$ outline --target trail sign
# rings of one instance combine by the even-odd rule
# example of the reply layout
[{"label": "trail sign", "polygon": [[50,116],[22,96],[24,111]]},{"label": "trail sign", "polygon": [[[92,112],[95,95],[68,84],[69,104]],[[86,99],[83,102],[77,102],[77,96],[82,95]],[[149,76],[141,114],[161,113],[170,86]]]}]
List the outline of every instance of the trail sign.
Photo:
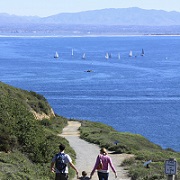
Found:
[{"label": "trail sign", "polygon": [[173,159],[168,159],[170,160],[166,160],[165,163],[165,174],[170,175],[176,175],[177,171],[177,161]]}]

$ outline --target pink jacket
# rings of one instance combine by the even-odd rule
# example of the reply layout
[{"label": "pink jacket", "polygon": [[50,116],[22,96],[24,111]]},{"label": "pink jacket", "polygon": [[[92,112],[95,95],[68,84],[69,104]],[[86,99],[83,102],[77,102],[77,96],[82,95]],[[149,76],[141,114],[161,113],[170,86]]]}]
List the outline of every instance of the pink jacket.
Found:
[{"label": "pink jacket", "polygon": [[[97,156],[96,161],[96,162],[92,171],[93,174],[97,168],[101,158],[102,164],[103,162],[103,166],[102,170],[97,170],[100,172],[106,172],[104,173],[110,172],[108,170],[108,166],[109,164],[111,168],[114,173],[117,171],[115,169],[112,162],[111,157],[107,156],[109,155],[103,155],[101,154]],[[100,156],[100,159],[99,158]]]}]

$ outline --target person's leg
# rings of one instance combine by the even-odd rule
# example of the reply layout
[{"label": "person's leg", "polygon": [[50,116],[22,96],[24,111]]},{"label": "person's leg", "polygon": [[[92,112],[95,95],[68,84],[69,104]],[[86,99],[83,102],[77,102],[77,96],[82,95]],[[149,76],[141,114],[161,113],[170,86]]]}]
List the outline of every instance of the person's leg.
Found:
[{"label": "person's leg", "polygon": [[102,172],[98,173],[99,180],[108,180],[109,174],[110,173],[100,173]]},{"label": "person's leg", "polygon": [[55,180],[68,180],[68,174],[66,174],[56,173],[56,177]]},{"label": "person's leg", "polygon": [[98,176],[99,180],[104,180],[103,177],[103,173],[99,172],[98,171]]},{"label": "person's leg", "polygon": [[102,180],[108,180],[109,174],[110,173],[103,173],[103,177],[104,179]]}]

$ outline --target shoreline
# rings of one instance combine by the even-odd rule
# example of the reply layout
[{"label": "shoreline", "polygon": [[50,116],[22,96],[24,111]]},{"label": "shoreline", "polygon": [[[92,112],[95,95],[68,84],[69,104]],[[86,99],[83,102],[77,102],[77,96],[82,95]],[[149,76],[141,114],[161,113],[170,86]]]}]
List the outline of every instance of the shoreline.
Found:
[{"label": "shoreline", "polygon": [[98,37],[179,37],[180,35],[180,34],[126,34],[120,35],[116,34],[118,35],[46,35],[48,36],[44,35],[0,35],[0,38],[82,38],[86,37],[88,38],[93,37],[91,38]]}]

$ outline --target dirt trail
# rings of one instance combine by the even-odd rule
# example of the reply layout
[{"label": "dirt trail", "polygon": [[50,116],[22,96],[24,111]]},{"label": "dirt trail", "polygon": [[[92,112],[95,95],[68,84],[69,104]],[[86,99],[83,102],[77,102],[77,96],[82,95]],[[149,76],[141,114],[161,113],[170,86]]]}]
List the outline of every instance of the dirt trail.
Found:
[{"label": "dirt trail", "polygon": [[[95,161],[100,149],[97,145],[89,143],[79,138],[79,133],[78,129],[81,125],[80,122],[74,121],[69,121],[68,124],[68,126],[64,128],[62,134],[59,136],[65,137],[69,142],[71,146],[75,151],[77,155],[76,164],[77,169],[78,168],[79,174],[79,176],[84,169],[88,174],[89,176],[91,171],[94,166]],[[123,168],[119,166],[124,159],[131,157],[131,155],[125,154],[110,154],[110,151],[109,154],[111,157],[114,165],[117,171],[118,177],[116,180],[130,180],[130,179],[127,175],[127,173]],[[115,180],[114,174],[110,168],[110,173],[109,180]],[[98,180],[97,175],[96,173],[95,173],[92,178],[94,180]],[[72,179],[75,180],[76,178]]]}]

